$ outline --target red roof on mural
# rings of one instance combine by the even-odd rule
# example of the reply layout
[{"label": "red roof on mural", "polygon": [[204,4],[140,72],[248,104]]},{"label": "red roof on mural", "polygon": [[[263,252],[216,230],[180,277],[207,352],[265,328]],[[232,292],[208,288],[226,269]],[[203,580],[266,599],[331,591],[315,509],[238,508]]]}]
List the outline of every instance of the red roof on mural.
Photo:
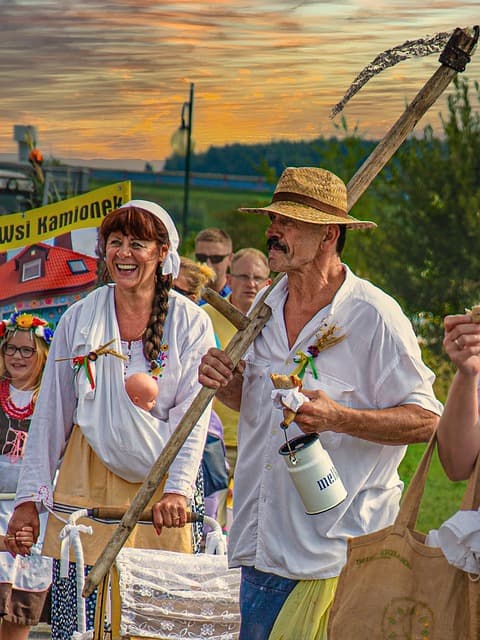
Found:
[{"label": "red roof on mural", "polygon": [[[66,248],[53,246],[43,243],[38,243],[23,248],[17,255],[0,266],[0,299],[5,302],[12,298],[24,298],[32,295],[68,293],[78,290],[83,290],[93,285],[96,279],[96,258]],[[21,282],[21,271],[18,267],[26,253],[31,252],[33,246],[39,248],[39,254],[46,255],[44,275]],[[83,261],[87,271],[74,273],[70,267],[71,261]]]}]

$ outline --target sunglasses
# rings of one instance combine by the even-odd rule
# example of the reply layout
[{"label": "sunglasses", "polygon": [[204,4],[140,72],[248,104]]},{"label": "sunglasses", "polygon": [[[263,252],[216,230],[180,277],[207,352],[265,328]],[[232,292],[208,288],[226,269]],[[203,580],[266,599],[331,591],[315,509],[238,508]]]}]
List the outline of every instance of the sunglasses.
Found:
[{"label": "sunglasses", "polygon": [[22,357],[27,359],[32,357],[37,350],[31,347],[25,346],[18,347],[10,343],[6,343],[8,344],[3,345],[2,349],[4,354],[10,356],[14,356],[16,353],[18,351]]},{"label": "sunglasses", "polygon": [[231,254],[221,255],[211,255],[196,253],[195,256],[197,261],[207,263],[205,262],[209,261],[213,264],[218,264]]}]

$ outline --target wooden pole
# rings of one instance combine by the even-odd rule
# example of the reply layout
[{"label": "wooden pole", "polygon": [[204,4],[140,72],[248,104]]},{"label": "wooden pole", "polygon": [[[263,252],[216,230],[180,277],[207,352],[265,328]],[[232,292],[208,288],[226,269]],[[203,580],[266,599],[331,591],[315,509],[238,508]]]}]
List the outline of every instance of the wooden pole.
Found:
[{"label": "wooden pole", "polygon": [[243,330],[248,326],[249,318],[242,313],[227,300],[215,291],[207,287],[202,292],[202,298],[229,320],[237,330]]},{"label": "wooden pole", "polygon": [[[349,211],[376,176],[390,159],[420,118],[436,100],[459,71],[455,64],[455,57],[458,52],[466,54],[468,59],[478,40],[478,28],[475,28],[475,38],[461,29],[456,29],[443,54],[445,62],[425,85],[405,112],[359,169],[347,185]],[[180,422],[134,498],[130,506],[86,579],[83,593],[84,597],[88,597],[110,569],[115,559],[163,477],[166,473],[178,452],[205,409],[215,394],[215,390],[203,387]],[[235,366],[263,327],[270,316],[270,308],[263,302],[270,291],[284,274],[279,274],[252,312],[247,326],[236,333],[225,350]],[[236,318],[237,325],[243,324],[243,320]]]}]

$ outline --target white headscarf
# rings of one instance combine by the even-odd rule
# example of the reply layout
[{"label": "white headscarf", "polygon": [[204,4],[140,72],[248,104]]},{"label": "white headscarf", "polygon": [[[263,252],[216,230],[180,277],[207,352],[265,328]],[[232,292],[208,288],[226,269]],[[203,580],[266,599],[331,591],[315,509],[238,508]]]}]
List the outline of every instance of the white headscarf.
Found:
[{"label": "white headscarf", "polygon": [[141,200],[131,200],[118,208],[121,209],[135,207],[146,211],[157,217],[163,224],[166,228],[170,244],[167,255],[162,266],[162,274],[165,275],[171,274],[173,278],[177,278],[180,267],[180,258],[177,251],[179,243],[179,238],[177,230],[173,221],[167,211],[157,204],[149,201]]}]

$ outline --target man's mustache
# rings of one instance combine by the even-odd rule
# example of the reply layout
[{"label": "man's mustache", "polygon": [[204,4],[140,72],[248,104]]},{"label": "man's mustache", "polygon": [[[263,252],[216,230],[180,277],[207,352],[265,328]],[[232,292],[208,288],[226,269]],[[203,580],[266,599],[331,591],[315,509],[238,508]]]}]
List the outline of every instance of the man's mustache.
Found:
[{"label": "man's mustache", "polygon": [[287,249],[286,245],[282,244],[277,237],[273,236],[267,239],[267,250],[274,249],[280,250],[285,253],[287,253]]}]

